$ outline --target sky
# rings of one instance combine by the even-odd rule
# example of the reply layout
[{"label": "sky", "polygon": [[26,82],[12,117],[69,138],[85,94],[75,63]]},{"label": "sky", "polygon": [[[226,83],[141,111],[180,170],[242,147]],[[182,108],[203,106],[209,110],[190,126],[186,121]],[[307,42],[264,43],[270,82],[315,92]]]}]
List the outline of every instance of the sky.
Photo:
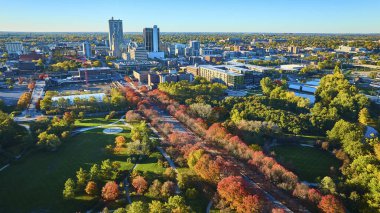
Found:
[{"label": "sky", "polygon": [[158,25],[161,32],[255,32],[278,33],[380,33],[380,0],[0,0],[1,4],[0,21],[0,31],[43,32],[107,32],[107,20],[112,17],[123,20],[124,32],[141,32],[143,28]]}]

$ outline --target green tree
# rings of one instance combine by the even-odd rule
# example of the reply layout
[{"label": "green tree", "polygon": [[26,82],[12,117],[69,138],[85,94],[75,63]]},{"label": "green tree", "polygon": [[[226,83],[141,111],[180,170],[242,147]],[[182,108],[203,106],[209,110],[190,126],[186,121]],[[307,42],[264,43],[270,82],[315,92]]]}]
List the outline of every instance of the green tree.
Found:
[{"label": "green tree", "polygon": [[199,150],[195,150],[190,153],[188,158],[188,162],[187,162],[189,167],[192,168],[195,166],[198,161],[202,156],[204,154],[204,150],[202,149],[197,149]]},{"label": "green tree", "polygon": [[262,79],[261,78],[260,83],[261,87],[264,94],[269,95],[271,92],[275,87],[272,81],[269,77],[266,77]]},{"label": "green tree", "polygon": [[165,206],[164,203],[161,202],[156,200],[153,200],[149,205],[149,213],[168,213],[168,211]]},{"label": "green tree", "polygon": [[87,181],[88,175],[87,171],[82,169],[81,167],[76,173],[77,181],[77,186],[80,191],[83,190]]},{"label": "green tree", "polygon": [[184,198],[178,195],[170,197],[169,197],[167,202],[165,206],[173,212],[179,212],[184,213],[191,212],[191,211],[190,207],[186,205],[185,200]]},{"label": "green tree", "polygon": [[101,173],[99,165],[95,164],[91,167],[89,174],[89,176],[90,180],[97,181],[100,179]]},{"label": "green tree", "polygon": [[75,192],[76,186],[75,188],[75,183],[70,177],[65,183],[63,193],[64,198],[67,199],[71,199],[75,197]]},{"label": "green tree", "polygon": [[127,212],[130,213],[142,213],[149,212],[148,207],[146,204],[141,201],[136,201],[134,202],[127,207]]},{"label": "green tree", "polygon": [[333,181],[331,177],[328,176],[324,177],[321,181],[321,187],[322,191],[326,194],[336,194],[336,185],[334,181]]},{"label": "green tree", "polygon": [[113,169],[111,161],[108,159],[103,161],[102,162],[101,167],[102,175],[104,179],[111,179],[113,174]]},{"label": "green tree", "polygon": [[47,132],[43,132],[38,135],[38,139],[37,146],[43,147],[47,149],[48,150],[56,150],[61,143],[60,139],[54,134],[48,134]]},{"label": "green tree", "polygon": [[364,109],[361,109],[359,113],[358,120],[360,123],[364,125],[368,125],[368,123],[370,119],[370,117],[369,112],[367,108],[362,108]]},{"label": "green tree", "polygon": [[153,181],[148,190],[150,196],[153,197],[160,197],[160,193],[161,193],[160,191],[162,187],[162,183],[157,179]]}]

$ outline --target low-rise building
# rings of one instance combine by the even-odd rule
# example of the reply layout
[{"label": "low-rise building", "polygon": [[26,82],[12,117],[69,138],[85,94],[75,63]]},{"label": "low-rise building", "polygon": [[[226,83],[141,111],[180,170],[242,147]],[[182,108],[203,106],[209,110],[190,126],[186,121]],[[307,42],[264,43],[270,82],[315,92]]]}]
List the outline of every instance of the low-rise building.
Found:
[{"label": "low-rise building", "polygon": [[200,67],[199,65],[199,76],[203,77],[212,82],[216,82],[224,84],[232,88],[240,88],[244,87],[244,75],[239,73],[234,72],[228,69],[228,68],[229,67],[223,66],[222,66],[201,65]]},{"label": "low-rise building", "polygon": [[130,56],[132,60],[141,61],[147,61],[148,59],[148,54],[147,50],[143,47],[137,47],[130,50]]},{"label": "low-rise building", "polygon": [[83,80],[88,79],[103,79],[111,76],[113,71],[111,68],[107,67],[93,67],[91,68],[80,68],[78,69],[79,79]]}]

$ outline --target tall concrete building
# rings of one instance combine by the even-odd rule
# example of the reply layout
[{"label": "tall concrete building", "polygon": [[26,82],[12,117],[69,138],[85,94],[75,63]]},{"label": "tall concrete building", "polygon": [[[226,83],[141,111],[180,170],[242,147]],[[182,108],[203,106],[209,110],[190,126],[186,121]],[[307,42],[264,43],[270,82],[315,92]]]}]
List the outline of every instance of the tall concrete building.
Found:
[{"label": "tall concrete building", "polygon": [[143,31],[144,45],[147,51],[150,52],[159,52],[160,36],[160,31],[156,24],[155,26],[154,24],[153,28],[144,28]]},{"label": "tall concrete building", "polygon": [[191,50],[191,55],[194,56],[199,56],[200,52],[200,43],[201,42],[197,41],[193,40],[195,41],[190,41],[189,44],[189,46]]},{"label": "tall concrete building", "polygon": [[123,25],[122,20],[116,20],[112,17],[109,21],[109,42],[111,53],[111,55],[117,57],[121,57],[121,49],[120,45],[123,43]]},{"label": "tall concrete building", "polygon": [[148,58],[155,59],[163,59],[165,56],[164,52],[160,52],[160,31],[156,24],[155,26],[154,24],[153,28],[144,28],[143,30],[144,46],[148,53]]},{"label": "tall concrete building", "polygon": [[86,41],[82,44],[83,54],[86,58],[87,59],[91,58],[92,54],[91,53],[91,46],[89,42],[87,41]]}]

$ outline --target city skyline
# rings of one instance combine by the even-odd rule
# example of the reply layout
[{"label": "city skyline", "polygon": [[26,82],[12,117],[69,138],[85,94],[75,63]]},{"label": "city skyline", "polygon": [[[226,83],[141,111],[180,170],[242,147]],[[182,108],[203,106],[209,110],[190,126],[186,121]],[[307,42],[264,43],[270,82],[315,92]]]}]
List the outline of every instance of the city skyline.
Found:
[{"label": "city skyline", "polygon": [[129,0],[125,1],[113,1],[112,3],[100,1],[87,1],[79,2],[71,0],[63,2],[50,2],[46,0],[39,0],[31,2],[24,0],[3,4],[3,11],[0,15],[0,20],[5,20],[0,23],[0,31],[15,32],[107,32],[107,20],[112,17],[123,20],[124,32],[141,32],[143,28],[156,24],[160,26],[162,32],[246,32],[269,33],[380,33],[380,27],[376,27],[380,20],[380,15],[377,11],[380,6],[380,2],[375,0],[353,1],[335,0],[331,1],[323,0],[319,1],[315,0],[307,1],[295,0],[289,1],[270,0],[266,2],[238,0],[231,3],[225,0],[217,1],[213,0],[205,2],[198,0],[187,2],[168,1],[162,2],[147,0],[142,2]]}]

